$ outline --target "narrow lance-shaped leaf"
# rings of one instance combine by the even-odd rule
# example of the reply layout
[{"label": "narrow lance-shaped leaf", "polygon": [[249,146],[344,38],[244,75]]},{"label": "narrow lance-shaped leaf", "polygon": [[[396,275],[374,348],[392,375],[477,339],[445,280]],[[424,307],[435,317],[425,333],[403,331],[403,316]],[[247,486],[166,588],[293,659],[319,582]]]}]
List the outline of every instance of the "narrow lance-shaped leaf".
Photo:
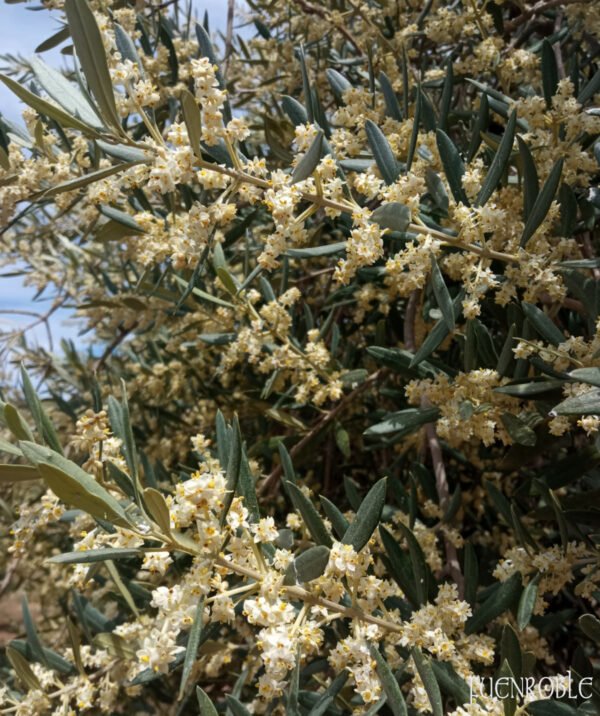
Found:
[{"label": "narrow lance-shaped leaf", "polygon": [[391,231],[401,232],[405,232],[409,227],[411,219],[411,212],[409,207],[398,202],[388,202],[377,207],[371,214],[371,220],[378,224],[381,229],[387,229]]},{"label": "narrow lance-shaped leaf", "polygon": [[415,587],[420,605],[428,601],[431,572],[427,563],[422,549],[412,530],[407,527],[403,524],[399,522],[398,527],[406,540],[408,545],[409,553],[414,576]]},{"label": "narrow lance-shaped leaf", "polygon": [[421,119],[422,103],[422,94],[419,87],[418,89],[414,114],[413,119],[413,123],[407,156],[405,171],[408,175],[411,169],[417,145],[419,128]]},{"label": "narrow lance-shaped leaf", "polygon": [[332,68],[328,68],[326,71],[326,76],[338,100],[342,100],[344,92],[352,87],[351,83],[340,73],[336,70]]},{"label": "narrow lance-shaped leaf", "polygon": [[428,697],[430,703],[433,716],[444,716],[442,697],[439,686],[431,665],[430,659],[422,654],[419,648],[413,648],[411,652],[412,657],[422,682]]},{"label": "narrow lance-shaped leaf", "polygon": [[318,578],[323,574],[328,564],[330,552],[329,548],[324,545],[316,545],[306,550],[295,559],[288,569],[290,577],[293,579],[292,584],[297,582],[306,583]]},{"label": "narrow lance-shaped leaf", "polygon": [[553,48],[548,39],[544,39],[542,43],[541,56],[541,67],[543,91],[545,100],[548,107],[552,107],[552,99],[557,90],[559,77],[556,57]]},{"label": "narrow lance-shaped leaf", "polygon": [[438,408],[425,409],[413,408],[409,408],[404,410],[388,414],[384,420],[368,428],[363,434],[367,437],[375,437],[394,433],[398,437],[413,433],[425,424],[435,421],[439,415]]},{"label": "narrow lance-shaped leaf", "polygon": [[141,79],[145,79],[145,73],[143,65],[134,42],[130,36],[119,23],[114,23],[115,40],[116,42],[117,48],[123,59],[126,59],[137,65]]},{"label": "narrow lance-shaped leaf", "polygon": [[366,496],[359,508],[354,519],[348,528],[342,540],[343,544],[350,544],[356,552],[359,552],[368,542],[380,521],[382,511],[385,504],[385,500],[387,485],[387,478],[382,478],[373,486]]},{"label": "narrow lance-shaped leaf", "polygon": [[519,601],[517,612],[517,625],[520,631],[525,629],[530,622],[537,599],[538,591],[538,586],[541,576],[539,573],[532,579],[531,579],[523,591]]},{"label": "narrow lance-shaped leaf", "polygon": [[390,667],[387,662],[375,646],[371,645],[370,652],[372,657],[376,663],[376,670],[385,694],[387,697],[387,703],[391,710],[394,716],[409,716],[404,698],[398,683]]},{"label": "narrow lance-shaped leaf", "polygon": [[382,71],[379,76],[379,81],[386,108],[386,114],[393,119],[397,121],[402,121],[402,113],[395,93],[392,86],[391,82],[386,74]]},{"label": "narrow lance-shaped leaf", "polygon": [[122,399],[119,403],[113,396],[109,396],[108,403],[108,412],[112,428],[116,435],[121,439],[123,447],[123,453],[130,471],[136,482],[138,475],[137,456],[130,419],[125,385],[123,382],[122,387]]},{"label": "narrow lance-shaped leaf", "polygon": [[212,701],[208,695],[197,685],[196,690],[197,699],[200,711],[200,716],[218,716],[218,712],[214,706]]},{"label": "narrow lance-shaped leaf", "polygon": [[448,119],[452,101],[452,96],[454,85],[453,65],[451,57],[449,58],[447,64],[446,76],[444,82],[442,90],[442,95],[440,101],[440,121],[439,119],[440,128],[445,131],[447,127]]},{"label": "narrow lance-shaped leaf", "polygon": [[41,479],[41,476],[36,468],[28,465],[6,464],[0,464],[0,484],[29,481],[32,480]]},{"label": "narrow lance-shaped leaf", "polygon": [[[417,366],[422,361],[429,357],[438,347],[444,340],[449,332],[445,320],[439,320],[434,326],[421,345],[410,362],[409,367]],[[455,321],[460,314],[464,292],[461,291],[453,300],[453,306]]]},{"label": "narrow lance-shaped leaf", "polygon": [[596,415],[600,414],[600,390],[594,389],[585,393],[568,398],[557,405],[553,409],[550,413],[551,416],[562,415]]},{"label": "narrow lance-shaped leaf", "polygon": [[20,441],[20,446],[26,458],[36,465],[42,477],[52,491],[65,503],[88,512],[92,516],[108,521],[120,526],[129,527],[130,523],[123,508],[115,498],[92,477],[85,472],[78,466],[50,449],[25,441]]},{"label": "narrow lance-shaped leaf", "polygon": [[3,405],[3,417],[7,427],[18,440],[26,440],[34,442],[34,438],[29,426],[20,413],[13,405],[8,403]]},{"label": "narrow lance-shaped leaf", "polygon": [[600,91],[600,67],[581,90],[577,97],[577,102],[582,105],[586,104],[590,99]]},{"label": "narrow lance-shaped leaf", "polygon": [[560,329],[554,323],[546,313],[533,304],[532,304],[523,301],[521,305],[526,318],[536,330],[542,338],[551,344],[557,346],[565,341],[565,337]]},{"label": "narrow lance-shaped leaf", "polygon": [[600,645],[600,620],[592,614],[585,614],[578,618],[578,626],[586,635]]},{"label": "narrow lance-shaped leaf", "polygon": [[450,332],[454,331],[455,323],[454,308],[452,303],[452,299],[446,285],[438,264],[433,254],[431,258],[432,272],[432,287],[439,308],[441,312],[447,327]]},{"label": "narrow lance-shaped leaf", "polygon": [[141,234],[146,233],[130,214],[126,212],[107,205],[99,205],[98,208],[101,214],[125,227],[132,233],[137,234]]},{"label": "narrow lance-shaped leaf", "polygon": [[462,184],[462,177],[465,171],[464,164],[454,143],[443,130],[439,129],[436,132],[437,146],[443,166],[445,175],[453,195],[456,202],[469,206],[469,202]]},{"label": "narrow lance-shaped leaf", "polygon": [[92,127],[62,109],[39,97],[28,90],[17,82],[4,75],[0,74],[0,80],[21,100],[41,114],[49,117],[54,120],[61,126],[76,129],[87,135],[94,137],[98,137],[98,131]]},{"label": "narrow lance-shaped leaf", "polygon": [[339,692],[341,691],[347,681],[350,673],[345,669],[335,677],[329,686],[320,696],[318,700],[311,709],[307,716],[322,716],[327,713],[329,708],[334,701]]},{"label": "narrow lance-shaped leaf", "polygon": [[62,72],[57,71],[37,57],[32,57],[29,62],[34,73],[39,83],[48,95],[67,112],[95,129],[103,130],[104,128],[99,117],[90,104],[87,98],[75,84],[67,79]]},{"label": "narrow lance-shaped leaf", "polygon": [[322,153],[324,133],[320,129],[312,142],[309,148],[298,164],[295,168],[292,174],[292,184],[302,181],[311,176],[319,163]]},{"label": "narrow lance-shaped leaf", "polygon": [[521,237],[520,246],[524,247],[542,223],[547,215],[559,185],[564,162],[562,158],[556,162],[549,175],[532,208]]},{"label": "narrow lance-shaped leaf", "polygon": [[200,147],[201,139],[201,117],[199,108],[196,99],[187,89],[183,89],[181,93],[180,98],[183,116],[192,150],[196,155],[201,158],[201,151]]},{"label": "narrow lance-shaped leaf", "polygon": [[38,432],[42,438],[52,449],[60,454],[64,454],[56,431],[43,407],[41,402],[32,384],[28,374],[23,364],[21,367],[21,376],[23,384],[23,388],[28,406],[34,419]]},{"label": "narrow lance-shaped leaf", "polygon": [[339,539],[343,538],[349,526],[349,522],[339,508],[323,495],[319,497],[324,512],[331,523],[334,531]]},{"label": "narrow lance-shaped leaf", "polygon": [[507,610],[515,605],[522,591],[521,584],[521,574],[517,571],[505,581],[499,584],[497,588],[475,612],[468,620],[465,626],[465,633],[472,634],[481,630],[486,624],[499,616]]},{"label": "narrow lance-shaped leaf", "polygon": [[224,505],[221,517],[221,525],[225,524],[226,517],[233,500],[238,483],[240,474],[242,455],[242,440],[238,418],[234,416],[232,436],[226,471],[226,488],[227,492],[224,501]]},{"label": "narrow lance-shaped leaf", "polygon": [[226,700],[228,708],[233,715],[234,716],[251,716],[250,711],[235,697],[229,694],[226,696]]},{"label": "narrow lance-shaped leaf", "polygon": [[392,534],[380,524],[379,529],[380,536],[386,553],[386,563],[392,577],[400,587],[413,608],[418,609],[423,602],[415,584],[416,580],[409,556],[405,554]]},{"label": "narrow lance-shaped leaf", "polygon": [[523,178],[523,190],[524,218],[526,222],[531,213],[539,192],[539,183],[537,171],[534,161],[528,146],[519,134],[517,139],[522,166]]},{"label": "narrow lance-shaped leaf", "polygon": [[113,88],[101,35],[95,17],[86,0],[65,0],[64,6],[75,49],[84,74],[101,112],[106,121],[121,132],[120,120],[116,105]]},{"label": "narrow lance-shaped leaf", "polygon": [[516,110],[513,110],[508,120],[503,138],[489,168],[477,198],[477,205],[482,206],[486,203],[498,185],[505,170],[509,160],[513,145],[517,120],[517,115]]},{"label": "narrow lance-shaped leaf", "polygon": [[62,193],[69,191],[73,191],[87,186],[91,184],[122,172],[134,166],[134,162],[119,164],[95,171],[58,184],[42,192],[38,196],[41,198],[50,198]]},{"label": "narrow lance-shaped leaf", "polygon": [[129,559],[139,557],[143,555],[142,551],[137,549],[121,548],[99,548],[101,549],[83,550],[63,553],[52,557],[47,560],[49,563],[60,564],[80,564],[100,562],[108,560],[116,561],[114,560]]},{"label": "narrow lance-shaped leaf", "polygon": [[198,602],[193,624],[190,630],[187,643],[178,697],[178,700],[181,700],[184,694],[187,683],[197,656],[198,647],[202,632],[204,604],[204,596]]},{"label": "narrow lance-shaped leaf", "polygon": [[481,144],[481,135],[487,128],[489,124],[489,103],[487,94],[483,93],[480,98],[480,104],[478,113],[471,131],[472,134],[467,153],[467,160],[470,162],[474,157]]},{"label": "narrow lance-shaped leaf", "polygon": [[365,127],[368,142],[374,157],[375,161],[384,181],[389,185],[393,184],[399,176],[399,167],[390,145],[387,139],[379,127],[372,120],[366,120]]},{"label": "narrow lance-shaped leaf", "polygon": [[295,508],[301,515],[309,532],[316,542],[325,546],[331,548],[332,544],[332,539],[322,519],[312,503],[300,489],[297,485],[287,480],[288,491]]},{"label": "narrow lance-shaped leaf", "polygon": [[27,597],[23,594],[22,601],[22,608],[23,616],[27,637],[27,641],[36,660],[48,667],[49,665],[46,658],[43,647],[41,643],[29,608]]},{"label": "narrow lance-shaped leaf", "polygon": [[9,661],[22,683],[30,690],[36,690],[43,691],[40,683],[38,679],[35,675],[29,664],[23,655],[13,647],[9,645],[6,649],[6,655]]}]

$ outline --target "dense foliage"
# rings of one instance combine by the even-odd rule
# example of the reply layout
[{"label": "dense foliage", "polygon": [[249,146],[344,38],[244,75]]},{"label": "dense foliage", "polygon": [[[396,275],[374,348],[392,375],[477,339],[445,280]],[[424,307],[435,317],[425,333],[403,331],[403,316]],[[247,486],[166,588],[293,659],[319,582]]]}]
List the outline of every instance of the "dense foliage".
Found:
[{"label": "dense foliage", "polygon": [[[43,324],[60,308],[79,315],[83,335],[55,350],[34,345],[26,332],[2,334],[4,366],[0,476],[2,603],[23,595],[23,628],[0,654],[0,713],[29,714],[291,714],[575,715],[600,713],[600,682],[584,697],[554,699],[570,668],[576,680],[594,675],[600,592],[600,262],[598,250],[600,131],[600,14],[595,1],[517,0],[249,0],[217,38],[206,17],[197,24],[187,3],[116,0],[41,0],[60,26],[31,59],[10,58],[2,81],[26,104],[21,125],[0,119],[0,249],[5,271],[21,272],[38,293]],[[504,699],[482,688],[491,676],[532,677],[537,687],[524,698]],[[39,55],[60,46],[70,69],[58,71]]]}]

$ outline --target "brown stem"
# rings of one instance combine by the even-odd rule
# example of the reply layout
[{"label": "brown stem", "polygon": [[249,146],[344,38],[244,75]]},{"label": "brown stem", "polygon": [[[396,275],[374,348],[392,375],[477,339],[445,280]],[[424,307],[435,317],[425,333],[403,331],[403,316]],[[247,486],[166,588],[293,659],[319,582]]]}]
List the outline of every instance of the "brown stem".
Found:
[{"label": "brown stem", "polygon": [[[291,448],[289,457],[294,458],[348,406],[359,395],[382,378],[389,372],[384,368],[377,371],[370,376],[360,385],[340,400],[338,404],[328,412],[324,416],[302,439]],[[281,477],[283,470],[282,463],[275,467],[263,483],[259,489],[259,494],[263,496],[271,494]]]},{"label": "brown stem", "polygon": [[[306,0],[294,0],[302,9],[306,14],[313,14],[323,18],[328,18],[329,13],[325,8],[311,3]],[[336,23],[335,27],[352,45],[360,56],[364,54],[361,47],[348,30],[342,25]]]},{"label": "brown stem", "polygon": [[541,0],[532,7],[526,10],[512,20],[504,24],[505,33],[509,33],[526,22],[532,17],[555,7],[559,7],[564,5],[580,3],[582,0]]},{"label": "brown stem", "polygon": [[227,21],[225,45],[224,69],[225,77],[227,77],[227,72],[229,61],[233,48],[233,30],[235,14],[235,0],[228,0],[228,6]]},{"label": "brown stem", "polygon": [[121,328],[120,332],[106,348],[102,355],[97,362],[94,368],[94,373],[96,373],[102,368],[106,361],[127,336],[137,327],[139,321],[135,321],[127,328]]},{"label": "brown stem", "polygon": [[[441,509],[445,511],[450,500],[450,495],[442,450],[434,423],[429,423],[426,427],[426,433],[429,450],[431,455],[435,478],[437,492]],[[445,551],[448,571],[457,586],[460,600],[464,597],[464,579],[459,562],[456,548],[448,538],[444,536]],[[427,398],[423,397],[421,403],[423,408],[432,407]]]}]

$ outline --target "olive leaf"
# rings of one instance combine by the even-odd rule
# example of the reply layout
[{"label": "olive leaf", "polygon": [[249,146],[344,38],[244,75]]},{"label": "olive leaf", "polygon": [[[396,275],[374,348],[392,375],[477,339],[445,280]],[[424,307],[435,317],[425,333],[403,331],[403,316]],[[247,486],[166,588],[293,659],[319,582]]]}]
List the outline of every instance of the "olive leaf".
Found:
[{"label": "olive leaf", "polygon": [[325,524],[312,503],[309,499],[296,484],[288,480],[286,483],[289,495],[296,510],[300,513],[307,528],[314,540],[319,544],[331,548],[333,542]]},{"label": "olive leaf", "polygon": [[22,85],[0,73],[0,80],[20,99],[39,113],[55,120],[61,126],[79,130],[84,134],[94,137],[100,137],[98,131],[84,122],[65,111],[61,108],[39,97],[28,90]]},{"label": "olive leaf", "polygon": [[83,510],[94,517],[110,522],[123,527],[130,527],[130,522],[121,504],[103,487],[92,477],[82,470],[79,466],[52,450],[27,441],[21,441],[19,445],[25,457],[31,462],[35,464],[42,478],[59,499],[64,503]]},{"label": "olive leaf", "polygon": [[99,548],[101,549],[82,550],[64,553],[50,557],[47,562],[57,564],[83,564],[101,562],[108,560],[113,560],[129,559],[139,557],[143,555],[142,551],[138,549],[122,548]]},{"label": "olive leaf", "polygon": [[456,202],[469,206],[469,202],[462,184],[462,177],[465,171],[464,164],[455,145],[447,134],[441,129],[437,129],[436,134],[437,145],[444,171],[447,180],[451,191]]},{"label": "olive leaf", "polygon": [[319,130],[316,135],[307,151],[293,171],[291,179],[292,184],[305,180],[312,175],[320,161],[323,147],[323,141],[324,135],[322,130]]},{"label": "olive leaf", "polygon": [[542,223],[547,215],[559,185],[563,167],[564,161],[561,157],[554,165],[545,183],[537,197],[526,222],[520,241],[520,246],[524,247]]},{"label": "olive leaf", "polygon": [[393,674],[391,669],[387,662],[375,646],[371,644],[370,649],[370,653],[376,664],[376,670],[385,694],[387,698],[387,702],[394,716],[408,716],[407,707],[404,698],[397,681]]},{"label": "olive leaf", "polygon": [[467,621],[465,627],[465,633],[472,634],[479,631],[483,628],[491,621],[513,607],[518,601],[522,592],[521,579],[521,574],[516,572],[505,581],[498,584],[491,595],[479,607]]},{"label": "olive leaf", "polygon": [[71,35],[79,61],[91,91],[97,102],[103,118],[121,133],[120,120],[116,105],[113,88],[101,35],[95,17],[86,0],[65,0],[64,6]]},{"label": "olive leaf", "polygon": [[344,535],[342,541],[345,544],[350,544],[356,552],[359,552],[369,541],[380,520],[382,511],[385,504],[385,500],[387,485],[387,478],[382,478],[372,487],[362,502],[353,520]]},{"label": "olive leaf", "polygon": [[63,108],[66,112],[99,131],[106,131],[97,113],[86,97],[76,85],[68,80],[62,73],[49,66],[39,58],[33,57],[28,61],[38,82],[51,99]]},{"label": "olive leaf", "polygon": [[423,655],[420,649],[414,647],[411,651],[411,655],[428,697],[432,710],[433,716],[443,716],[443,705],[442,698],[439,686],[429,658]]},{"label": "olive leaf", "polygon": [[365,129],[369,145],[378,168],[386,184],[391,185],[397,180],[400,172],[398,163],[395,158],[390,145],[387,139],[379,127],[371,120],[365,121]]},{"label": "olive leaf", "polygon": [[513,145],[517,121],[517,115],[516,110],[512,110],[506,126],[505,132],[477,196],[476,204],[483,207],[497,187],[506,168],[509,160]]},{"label": "olive leaf", "polygon": [[383,229],[388,229],[392,231],[403,232],[407,230],[410,224],[411,218],[411,212],[409,207],[398,202],[388,202],[381,205],[374,210],[371,215],[371,220],[378,224]]}]

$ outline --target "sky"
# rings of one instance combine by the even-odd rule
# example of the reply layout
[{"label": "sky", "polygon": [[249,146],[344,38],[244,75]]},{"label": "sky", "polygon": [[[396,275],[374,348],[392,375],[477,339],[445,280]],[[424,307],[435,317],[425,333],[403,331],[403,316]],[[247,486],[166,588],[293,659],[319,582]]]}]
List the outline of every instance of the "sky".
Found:
[{"label": "sky", "polygon": [[[0,0],[0,54],[20,55],[25,58],[33,55],[36,47],[60,28],[59,13],[32,10],[41,3],[34,1],[8,5]],[[32,316],[14,313],[7,313],[3,311],[34,311],[44,314],[51,304],[47,301],[33,302],[35,291],[23,285],[21,277],[7,277],[1,274],[7,273],[7,269],[0,269],[0,331],[18,330],[35,320]],[[199,19],[207,10],[212,31],[226,28],[227,0],[193,0],[194,8]],[[77,323],[68,319],[69,311],[59,311],[51,318],[51,329],[57,346],[61,337],[73,339],[77,344],[79,329]],[[19,123],[22,106],[19,100],[0,82],[0,112],[11,121]],[[55,49],[42,54],[44,61],[55,67],[60,67],[65,61],[59,50]],[[33,343],[48,346],[48,340],[44,326],[39,326],[29,334]],[[0,59],[0,69],[5,63]]]}]

